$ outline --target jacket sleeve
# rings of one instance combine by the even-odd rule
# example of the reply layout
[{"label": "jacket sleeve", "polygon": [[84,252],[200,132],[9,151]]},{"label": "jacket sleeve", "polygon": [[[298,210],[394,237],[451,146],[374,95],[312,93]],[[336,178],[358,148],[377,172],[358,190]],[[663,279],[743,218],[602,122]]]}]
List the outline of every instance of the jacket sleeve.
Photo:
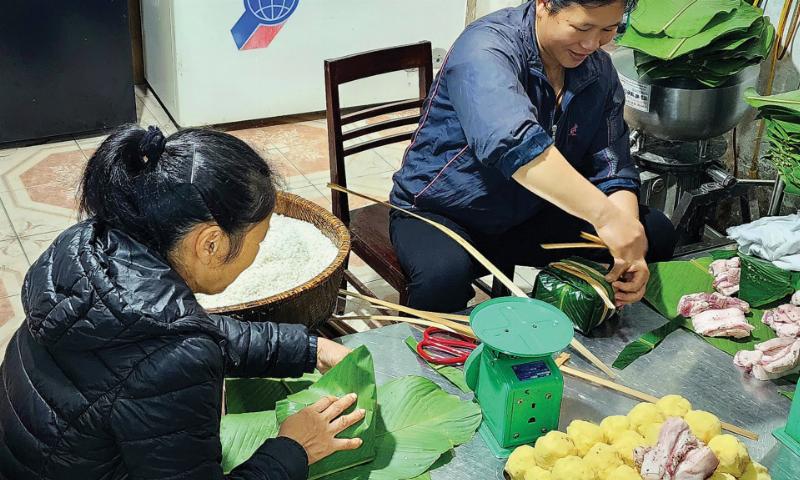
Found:
[{"label": "jacket sleeve", "polygon": [[470,147],[479,161],[486,166],[497,168],[508,180],[521,167],[536,158],[554,142],[536,118],[538,114],[550,115],[552,112],[538,112],[528,96],[520,79],[527,65],[508,54],[511,49],[503,38],[487,30],[466,31],[446,59],[443,73],[449,97]]},{"label": "jacket sleeve", "polygon": [[625,96],[623,88],[616,73],[612,71],[611,80],[613,84],[606,100],[605,117],[601,122],[590,147],[592,170],[589,180],[605,193],[609,194],[619,190],[625,190],[638,191],[640,184],[639,171],[630,154],[629,131],[623,117]]},{"label": "jacket sleeve", "polygon": [[156,350],[134,367],[111,407],[109,422],[129,478],[133,480],[223,479],[244,480],[295,480],[306,479],[308,474],[307,456],[303,448],[293,440],[283,437],[269,440],[262,445],[251,458],[226,476],[221,468],[222,450],[219,434],[220,428],[222,385],[224,374],[223,359],[217,344],[209,338],[194,337]]},{"label": "jacket sleeve", "polygon": [[267,322],[244,322],[226,316],[210,315],[210,317],[227,339],[227,349],[232,353],[226,367],[226,375],[245,378],[254,377],[297,377],[305,373],[313,371],[316,365],[317,351],[317,337],[308,333],[305,326],[292,324],[279,324]]}]

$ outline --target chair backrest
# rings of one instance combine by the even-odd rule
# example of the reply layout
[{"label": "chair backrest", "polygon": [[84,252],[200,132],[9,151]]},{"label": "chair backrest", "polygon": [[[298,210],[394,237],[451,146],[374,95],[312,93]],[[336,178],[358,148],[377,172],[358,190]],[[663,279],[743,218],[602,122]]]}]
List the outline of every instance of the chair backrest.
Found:
[{"label": "chair backrest", "polygon": [[[370,149],[411,139],[414,130],[383,136],[379,138],[367,138],[354,145],[345,147],[345,142],[386,130],[419,123],[421,109],[431,85],[433,73],[431,43],[427,41],[418,43],[366,52],[324,61],[331,183],[346,186],[345,158]],[[349,82],[382,74],[416,68],[419,73],[419,93],[417,98],[351,111],[342,116],[338,86]],[[333,190],[332,195],[332,212],[345,223],[350,224],[349,205],[347,195]],[[416,109],[415,113],[373,123],[369,122],[364,126],[343,131],[342,126],[384,115]]]}]

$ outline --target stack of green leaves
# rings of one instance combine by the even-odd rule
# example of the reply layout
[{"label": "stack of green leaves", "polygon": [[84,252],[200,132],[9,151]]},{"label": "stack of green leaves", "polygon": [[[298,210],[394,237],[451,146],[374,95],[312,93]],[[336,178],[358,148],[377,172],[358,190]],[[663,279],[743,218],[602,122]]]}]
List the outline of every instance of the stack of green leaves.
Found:
[{"label": "stack of green leaves", "polygon": [[759,96],[755,90],[751,88],[745,92],[745,100],[752,106],[758,109],[759,115],[765,118],[766,128],[766,138],[770,145],[766,158],[774,165],[786,186],[785,192],[796,195],[800,195],[800,90],[792,91],[770,96]]},{"label": "stack of green leaves", "polygon": [[629,27],[617,43],[635,50],[635,62],[640,76],[646,76],[653,80],[672,78],[686,78],[696,80],[709,87],[717,87],[724,84],[747,67],[761,62],[769,54],[774,41],[775,29],[760,9],[743,0],[639,0],[637,8],[631,14]]},{"label": "stack of green leaves", "polygon": [[[416,376],[402,377],[376,388],[371,356],[365,347],[359,347],[323,376],[289,380],[259,379],[236,379],[226,381],[226,402],[229,413],[222,418],[221,439],[223,447],[223,469],[228,472],[248,459],[265,440],[276,435],[282,420],[325,395],[341,396],[352,391],[359,394],[358,404],[352,408],[367,408],[368,414],[364,421],[343,432],[340,437],[360,436],[365,442],[359,449],[348,452],[338,452],[311,466],[309,479],[322,478],[341,480],[370,479],[395,480],[425,478],[426,472],[454,447],[470,440],[481,422],[480,407],[448,394],[430,380]],[[271,406],[276,410],[258,411]]]}]

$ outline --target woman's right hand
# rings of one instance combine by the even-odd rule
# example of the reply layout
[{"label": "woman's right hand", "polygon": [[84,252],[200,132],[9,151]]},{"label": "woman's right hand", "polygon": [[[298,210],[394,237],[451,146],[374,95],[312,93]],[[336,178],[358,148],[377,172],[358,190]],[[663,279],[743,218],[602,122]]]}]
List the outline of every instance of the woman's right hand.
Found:
[{"label": "woman's right hand", "polygon": [[[641,270],[647,248],[647,241],[644,229],[639,219],[624,212],[618,207],[608,202],[608,209],[605,213],[603,221],[594,226],[598,235],[609,249],[614,260],[614,264],[610,272],[605,276],[609,282],[615,282],[627,272],[631,271],[634,275]],[[641,288],[648,279],[641,274],[643,280]],[[640,278],[632,278],[632,282],[639,283]]]},{"label": "woman's right hand", "polygon": [[309,464],[313,464],[337,451],[358,449],[362,444],[362,440],[358,438],[348,439],[340,439],[335,437],[341,432],[362,420],[365,415],[364,409],[358,409],[347,415],[342,415],[357,399],[356,394],[352,393],[338,399],[333,396],[324,397],[312,405],[287,418],[281,426],[278,435],[290,438],[300,444],[307,453]]}]

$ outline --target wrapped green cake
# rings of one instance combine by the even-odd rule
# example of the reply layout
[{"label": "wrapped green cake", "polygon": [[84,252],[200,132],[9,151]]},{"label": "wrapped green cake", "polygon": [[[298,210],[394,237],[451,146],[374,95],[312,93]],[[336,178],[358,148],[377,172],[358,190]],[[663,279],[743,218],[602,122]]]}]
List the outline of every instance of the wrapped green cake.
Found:
[{"label": "wrapped green cake", "polygon": [[617,312],[613,300],[614,296],[613,287],[605,280],[602,265],[577,257],[571,258],[550,264],[538,274],[531,297],[548,303],[562,310],[572,321],[576,329],[583,334],[587,334],[610,318]]}]

